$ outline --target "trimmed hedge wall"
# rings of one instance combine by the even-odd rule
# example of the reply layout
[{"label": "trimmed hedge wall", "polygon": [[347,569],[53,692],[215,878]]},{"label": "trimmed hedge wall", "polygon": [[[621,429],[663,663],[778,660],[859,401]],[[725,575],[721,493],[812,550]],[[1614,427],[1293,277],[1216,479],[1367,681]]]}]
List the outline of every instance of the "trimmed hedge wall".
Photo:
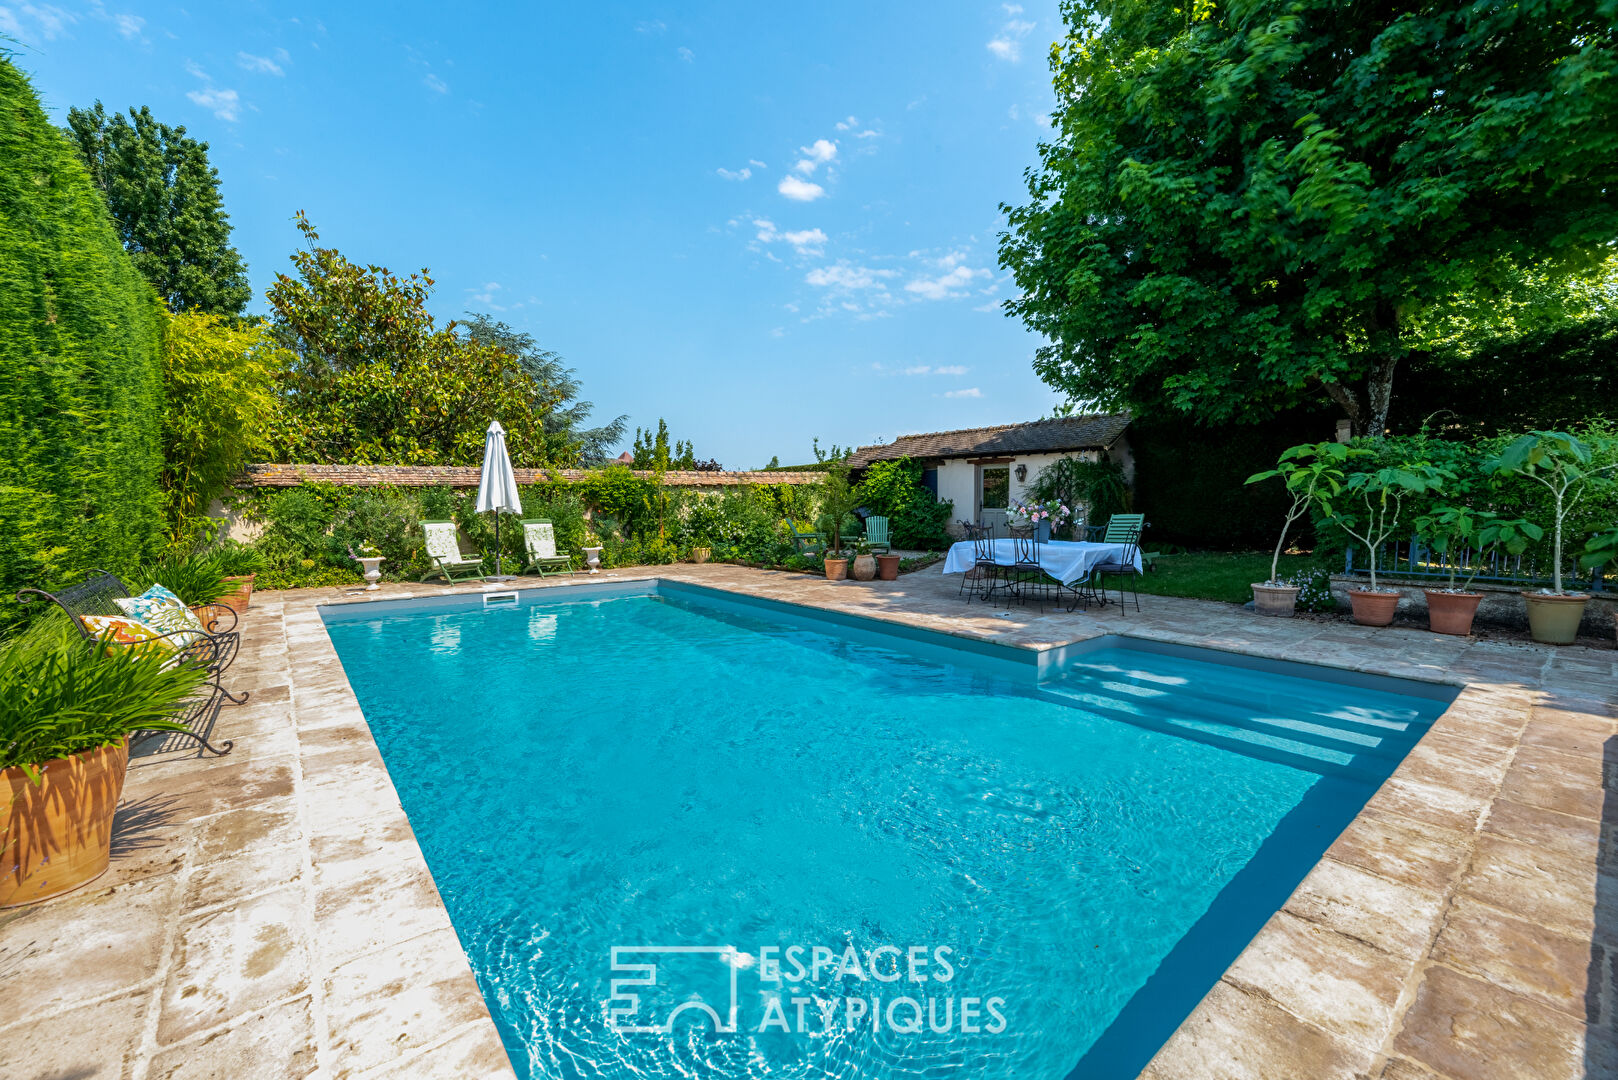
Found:
[{"label": "trimmed hedge wall", "polygon": [[[1280,451],[1299,443],[1324,441],[1333,437],[1337,414],[1329,410],[1288,413],[1262,424],[1205,427],[1179,420],[1135,420],[1128,435],[1135,455],[1135,510],[1145,513],[1149,527],[1144,540],[1147,549],[1166,542],[1195,550],[1261,550],[1273,548],[1289,501],[1280,482],[1246,487],[1247,477],[1273,467]],[[1308,546],[1311,539],[1306,528],[1294,541]]]},{"label": "trimmed hedge wall", "polygon": [[124,252],[96,188],[74,150],[47,118],[27,80],[11,61],[0,56],[0,628],[16,623],[20,614],[12,595],[21,585],[60,585],[90,566],[132,566],[161,545],[165,523],[160,434],[162,391],[160,302]]}]

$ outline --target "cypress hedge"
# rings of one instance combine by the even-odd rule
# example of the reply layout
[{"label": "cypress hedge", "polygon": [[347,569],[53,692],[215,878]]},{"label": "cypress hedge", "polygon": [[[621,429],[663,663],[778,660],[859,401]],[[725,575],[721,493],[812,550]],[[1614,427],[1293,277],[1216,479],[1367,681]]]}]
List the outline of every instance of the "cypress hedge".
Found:
[{"label": "cypress hedge", "polygon": [[160,427],[163,394],[160,302],[123,250],[100,195],[75,151],[46,117],[29,82],[10,60],[0,55],[0,631],[22,618],[12,594],[22,585],[60,586],[90,567],[127,567],[152,554],[162,541],[165,525]]}]

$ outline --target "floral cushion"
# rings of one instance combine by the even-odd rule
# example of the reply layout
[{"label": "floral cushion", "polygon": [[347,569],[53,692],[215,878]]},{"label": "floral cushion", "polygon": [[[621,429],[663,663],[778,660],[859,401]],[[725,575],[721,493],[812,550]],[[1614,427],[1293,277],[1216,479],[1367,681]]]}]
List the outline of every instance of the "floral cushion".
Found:
[{"label": "floral cushion", "polygon": [[91,615],[83,617],[82,621],[89,632],[98,638],[104,638],[115,644],[172,651],[175,647],[172,643],[174,639],[161,637],[163,632],[146,623],[134,618],[115,616],[102,616]]},{"label": "floral cushion", "polygon": [[129,616],[163,633],[177,632],[169,639],[176,648],[185,648],[205,636],[205,628],[196,615],[172,592],[160,584],[155,584],[139,597],[115,599],[117,606]]}]

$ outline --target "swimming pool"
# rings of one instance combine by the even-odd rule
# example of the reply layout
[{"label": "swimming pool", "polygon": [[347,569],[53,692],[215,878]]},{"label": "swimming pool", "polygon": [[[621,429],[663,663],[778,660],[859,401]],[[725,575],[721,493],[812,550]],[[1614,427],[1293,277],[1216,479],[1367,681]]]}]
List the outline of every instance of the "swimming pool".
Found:
[{"label": "swimming pool", "polygon": [[1035,654],[667,582],[531,590],[485,605],[478,596],[326,607],[322,613],[519,1076],[1108,1078],[1134,1076],[1285,898],[1449,700],[1450,690],[1112,638]]}]

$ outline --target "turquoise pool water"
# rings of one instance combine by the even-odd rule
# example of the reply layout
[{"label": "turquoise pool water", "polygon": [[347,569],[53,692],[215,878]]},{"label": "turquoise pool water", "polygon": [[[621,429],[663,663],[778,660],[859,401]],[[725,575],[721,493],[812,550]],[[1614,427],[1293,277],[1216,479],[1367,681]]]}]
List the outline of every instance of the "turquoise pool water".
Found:
[{"label": "turquoise pool water", "polygon": [[[1133,1076],[1330,844],[1443,702],[1112,644],[1037,677],[1034,666],[749,605],[666,588],[666,594],[557,602],[573,589],[525,595],[517,606],[403,611],[327,609],[331,634],[519,1075],[526,1077],[840,1077],[1107,1078]],[[707,1005],[718,1017],[686,1007],[666,1032],[646,1032],[686,1002]],[[629,983],[654,962],[656,986]]]}]

